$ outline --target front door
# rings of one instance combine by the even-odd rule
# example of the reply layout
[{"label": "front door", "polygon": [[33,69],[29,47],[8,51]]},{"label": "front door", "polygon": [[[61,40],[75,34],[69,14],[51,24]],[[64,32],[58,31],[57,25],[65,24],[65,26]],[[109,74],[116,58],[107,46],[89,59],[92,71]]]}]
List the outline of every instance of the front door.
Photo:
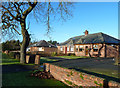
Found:
[{"label": "front door", "polygon": [[86,46],[85,49],[85,55],[88,55],[88,46]]},{"label": "front door", "polygon": [[65,54],[67,54],[67,47],[65,47]]}]

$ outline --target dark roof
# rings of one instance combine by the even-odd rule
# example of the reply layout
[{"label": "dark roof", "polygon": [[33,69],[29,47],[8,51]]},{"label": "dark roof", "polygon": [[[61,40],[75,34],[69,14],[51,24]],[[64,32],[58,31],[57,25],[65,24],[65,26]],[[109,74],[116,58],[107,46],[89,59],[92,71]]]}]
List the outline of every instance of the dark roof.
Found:
[{"label": "dark roof", "polygon": [[29,46],[30,47],[56,47],[56,46],[50,43],[45,41],[46,40],[42,40],[39,42]]},{"label": "dark roof", "polygon": [[59,44],[60,45],[67,45],[80,44],[84,44],[97,43],[109,43],[116,44],[120,44],[120,40],[108,35],[101,32],[99,33],[89,34],[85,36],[86,35],[84,35],[73,37],[64,42]]}]

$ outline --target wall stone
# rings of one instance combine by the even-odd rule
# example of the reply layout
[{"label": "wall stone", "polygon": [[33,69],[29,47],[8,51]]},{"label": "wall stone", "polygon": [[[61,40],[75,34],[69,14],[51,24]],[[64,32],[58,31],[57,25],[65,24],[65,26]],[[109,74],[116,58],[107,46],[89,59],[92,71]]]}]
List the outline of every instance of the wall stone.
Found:
[{"label": "wall stone", "polygon": [[[106,86],[104,82],[105,80],[102,78],[92,75],[81,72],[76,71],[72,69],[63,68],[58,66],[47,63],[44,63],[45,70],[50,72],[54,77],[55,78],[58,80],[59,80],[70,86],[76,86],[74,85],[80,86],[84,86],[88,87],[95,86]],[[110,81],[107,83],[110,87],[114,87],[112,86],[120,88],[120,83],[114,82],[115,81]]]}]

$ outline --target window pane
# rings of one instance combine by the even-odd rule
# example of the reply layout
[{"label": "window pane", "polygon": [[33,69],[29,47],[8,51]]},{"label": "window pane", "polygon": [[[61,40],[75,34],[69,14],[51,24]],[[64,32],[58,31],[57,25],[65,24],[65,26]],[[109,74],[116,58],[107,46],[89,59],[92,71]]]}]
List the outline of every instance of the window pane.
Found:
[{"label": "window pane", "polygon": [[81,45],[80,44],[79,49],[80,52],[83,51],[83,45]]},{"label": "window pane", "polygon": [[69,45],[67,48],[67,51],[69,51]]},{"label": "window pane", "polygon": [[60,47],[60,51],[63,51],[63,47]]},{"label": "window pane", "polygon": [[96,52],[98,51],[98,45],[93,45],[93,51]]},{"label": "window pane", "polygon": [[70,51],[74,51],[74,47],[72,46],[71,45]]},{"label": "window pane", "polygon": [[78,45],[76,45],[76,51],[78,51]]},{"label": "window pane", "polygon": [[39,49],[39,51],[43,51],[41,46]]}]

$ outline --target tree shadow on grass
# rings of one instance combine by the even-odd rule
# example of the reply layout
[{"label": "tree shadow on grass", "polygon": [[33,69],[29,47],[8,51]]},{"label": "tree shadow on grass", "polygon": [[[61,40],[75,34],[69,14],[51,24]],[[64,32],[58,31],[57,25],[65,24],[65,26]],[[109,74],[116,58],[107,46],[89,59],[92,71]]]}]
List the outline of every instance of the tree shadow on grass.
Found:
[{"label": "tree shadow on grass", "polygon": [[10,65],[2,65],[2,73],[6,73],[15,72],[20,72],[34,70],[35,69],[35,65],[26,65],[16,64],[12,64]]}]

